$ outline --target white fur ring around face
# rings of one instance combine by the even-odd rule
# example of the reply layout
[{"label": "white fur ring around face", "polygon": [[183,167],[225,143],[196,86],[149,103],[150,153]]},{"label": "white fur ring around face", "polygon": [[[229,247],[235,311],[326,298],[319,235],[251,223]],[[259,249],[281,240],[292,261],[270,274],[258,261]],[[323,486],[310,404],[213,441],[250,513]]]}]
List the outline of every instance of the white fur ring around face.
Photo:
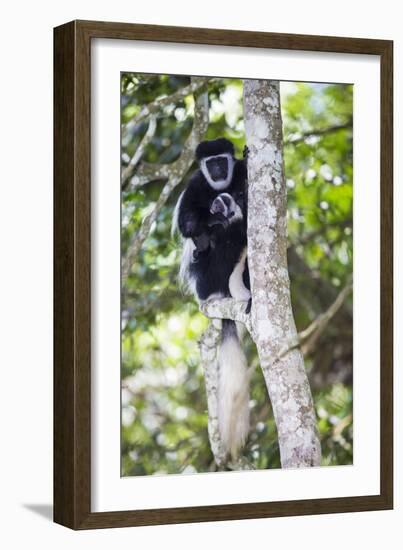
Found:
[{"label": "white fur ring around face", "polygon": [[[200,163],[200,168],[205,178],[211,187],[217,191],[223,190],[227,188],[232,180],[233,171],[234,167],[234,160],[231,154],[227,153],[222,153],[224,154],[215,155],[208,157],[202,159]],[[225,179],[221,179],[215,180],[212,178],[207,166],[207,163],[213,159],[218,159],[221,158],[227,159],[227,173]]]}]

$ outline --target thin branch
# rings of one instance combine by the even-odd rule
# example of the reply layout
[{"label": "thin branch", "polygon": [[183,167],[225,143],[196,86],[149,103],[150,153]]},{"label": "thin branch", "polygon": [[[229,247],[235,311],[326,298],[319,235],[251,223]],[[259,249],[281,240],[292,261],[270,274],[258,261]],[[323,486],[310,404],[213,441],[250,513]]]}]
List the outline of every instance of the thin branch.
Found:
[{"label": "thin branch", "polygon": [[353,284],[351,279],[347,284],[340,292],[335,300],[326,311],[322,314],[306,329],[299,333],[300,343],[302,346],[302,351],[305,356],[312,352],[316,343],[325,330],[328,325],[343,305],[346,299],[353,289]]},{"label": "thin branch", "polygon": [[294,133],[295,137],[291,137],[284,141],[284,146],[293,145],[300,142],[305,141],[307,138],[326,135],[341,130],[348,129],[352,129],[352,122],[351,120],[343,124],[335,125],[321,129],[314,129],[306,132],[300,133]]},{"label": "thin branch", "polygon": [[321,314],[305,329],[299,332],[296,339],[292,342],[287,343],[280,352],[276,360],[276,361],[281,358],[292,350],[301,347],[304,355],[308,355],[312,350],[314,346],[330,322],[342,306],[347,297],[353,289],[353,284],[351,279],[344,288],[340,292],[334,301],[325,312]]},{"label": "thin branch", "polygon": [[148,83],[159,78],[159,75],[155,74],[143,74],[139,77],[136,73],[135,77],[137,80],[136,84],[132,81],[133,83],[137,88],[143,86]]},{"label": "thin branch", "polygon": [[126,190],[129,186],[133,190],[154,181],[168,179],[170,166],[174,164],[166,164],[142,162],[136,166],[135,175],[131,178],[122,179],[122,190]]},{"label": "thin branch", "polygon": [[[127,82],[126,83],[126,87],[123,92],[128,96],[132,96],[137,93],[139,88],[159,78],[159,75],[155,74],[143,74],[141,75],[130,73],[125,74]],[[128,85],[132,84],[132,88],[128,91]]]},{"label": "thin branch", "polygon": [[[337,297],[339,291],[331,283],[324,279],[320,278],[315,270],[309,267],[297,251],[294,245],[290,245],[287,250],[288,258],[288,264],[291,276],[296,275],[304,276],[307,282],[307,287],[306,291],[298,296],[298,299],[311,314],[312,318],[317,315],[317,311],[321,311],[326,307],[330,300],[334,301]],[[343,306],[343,318],[346,323],[352,323],[352,312],[350,304],[345,302]]]},{"label": "thin branch", "polygon": [[136,150],[134,154],[127,165],[122,171],[122,182],[126,182],[130,177],[133,173],[137,165],[141,159],[144,153],[145,148],[151,141],[154,136],[157,126],[156,115],[150,116],[149,125],[147,130],[144,136]]},{"label": "thin branch", "polygon": [[187,96],[196,93],[212,79],[206,78],[194,78],[189,85],[179,89],[171,95],[160,97],[154,100],[141,108],[140,112],[128,122],[124,127],[124,132],[127,133],[145,118],[151,114],[158,112],[162,107],[176,103]]},{"label": "thin branch", "polygon": [[165,204],[171,192],[180,182],[183,178],[175,178],[170,179],[164,186],[158,199],[153,209],[148,216],[143,219],[141,226],[137,233],[134,235],[125,255],[122,267],[122,277],[125,278],[129,275],[133,262],[145,240],[149,234],[152,224],[155,222],[160,211]]},{"label": "thin branch", "polygon": [[329,229],[337,228],[342,229],[352,226],[353,222],[352,218],[349,218],[342,221],[328,222],[324,225],[318,229],[307,233],[304,236],[292,243],[288,243],[288,249],[292,246],[296,247],[307,243],[311,242],[318,237],[321,236]]}]

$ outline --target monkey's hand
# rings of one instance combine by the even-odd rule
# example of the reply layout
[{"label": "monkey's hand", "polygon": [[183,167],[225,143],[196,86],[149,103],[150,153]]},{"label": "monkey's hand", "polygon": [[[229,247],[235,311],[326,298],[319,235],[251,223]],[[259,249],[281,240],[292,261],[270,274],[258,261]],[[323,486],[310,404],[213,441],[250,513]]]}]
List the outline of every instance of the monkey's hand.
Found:
[{"label": "monkey's hand", "polygon": [[249,314],[251,310],[252,302],[252,298],[249,298],[245,311],[246,314]]},{"label": "monkey's hand", "polygon": [[245,159],[247,161],[249,154],[249,149],[247,145],[245,145],[243,151],[243,159]]},{"label": "monkey's hand", "polygon": [[193,259],[196,261],[202,253],[208,251],[210,247],[210,239],[207,233],[202,233],[202,234],[194,238],[193,241],[196,247],[194,251],[193,252]]}]

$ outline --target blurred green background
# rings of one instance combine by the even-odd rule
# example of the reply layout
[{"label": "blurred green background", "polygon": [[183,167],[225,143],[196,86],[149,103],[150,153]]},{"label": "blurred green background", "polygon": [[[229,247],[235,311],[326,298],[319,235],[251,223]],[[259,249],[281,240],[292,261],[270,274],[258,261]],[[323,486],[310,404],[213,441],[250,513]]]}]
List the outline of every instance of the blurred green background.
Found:
[{"label": "blurred green background", "polygon": [[[215,466],[208,442],[206,396],[197,343],[207,323],[193,298],[182,293],[177,284],[180,241],[170,235],[171,218],[175,203],[189,175],[173,192],[154,224],[122,289],[122,476],[215,471]],[[281,93],[284,139],[285,168],[288,192],[289,265],[294,315],[298,330],[304,329],[334,301],[352,273],[352,214],[353,186],[352,147],[353,90],[351,85],[281,82]],[[351,295],[304,359],[313,392],[322,446],[322,465],[353,464],[352,387],[352,300]],[[251,432],[244,454],[256,468],[278,468],[280,464],[276,429],[263,377],[256,367],[251,386]],[[239,158],[245,144],[242,103],[242,79],[218,79],[208,83],[210,117],[206,139],[224,136],[233,141]],[[142,161],[168,163],[178,158],[192,127],[194,103],[193,95],[159,110],[155,135],[146,148]],[[136,115],[142,106],[189,84],[189,77],[124,73],[121,79],[121,112],[123,126]],[[122,189],[122,254],[159,197],[164,181],[155,181],[134,190],[128,185]],[[122,169],[126,166],[147,130],[149,122],[145,119],[122,134]],[[257,364],[256,349],[248,339],[245,343],[250,364]]]}]

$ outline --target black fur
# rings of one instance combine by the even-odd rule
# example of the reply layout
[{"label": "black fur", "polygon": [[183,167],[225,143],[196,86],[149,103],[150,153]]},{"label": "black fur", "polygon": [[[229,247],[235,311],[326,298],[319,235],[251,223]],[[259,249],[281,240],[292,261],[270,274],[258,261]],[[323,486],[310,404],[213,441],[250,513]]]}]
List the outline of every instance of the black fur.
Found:
[{"label": "black fur", "polygon": [[203,158],[207,158],[207,157],[221,154],[226,153],[230,153],[233,157],[235,153],[233,144],[228,140],[224,138],[219,138],[219,139],[201,142],[197,147],[195,153],[196,158],[199,162]]},{"label": "black fur", "polygon": [[221,293],[225,296],[230,296],[229,287],[229,280],[233,270],[240,258],[242,252],[247,243],[246,236],[242,221],[231,224],[226,228],[218,226],[214,235],[215,239],[209,249],[198,255],[197,259],[190,264],[190,274],[196,281],[196,289],[199,299],[204,300],[214,293]]}]

